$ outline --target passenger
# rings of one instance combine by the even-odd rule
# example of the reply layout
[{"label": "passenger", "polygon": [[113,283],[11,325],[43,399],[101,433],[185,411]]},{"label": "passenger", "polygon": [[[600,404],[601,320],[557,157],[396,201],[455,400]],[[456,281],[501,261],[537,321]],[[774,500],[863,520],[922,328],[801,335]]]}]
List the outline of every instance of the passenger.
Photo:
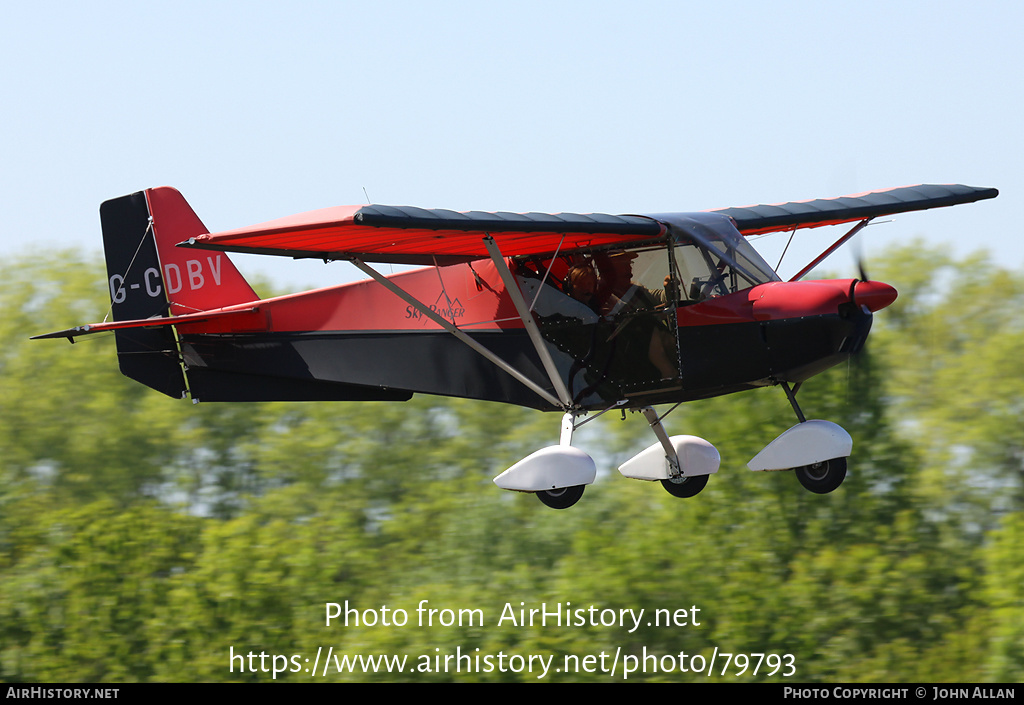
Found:
[{"label": "passenger", "polygon": [[596,295],[598,287],[598,274],[590,264],[580,264],[572,267],[569,271],[566,278],[566,292],[575,299],[587,305],[596,311],[597,305]]},{"label": "passenger", "polygon": [[558,317],[577,319],[586,324],[596,324],[599,318],[593,296],[597,288],[597,274],[591,265],[578,265],[571,268],[563,288],[554,287],[555,279],[544,280],[536,277],[534,273],[518,274],[517,278],[522,293],[533,311],[543,319]]}]

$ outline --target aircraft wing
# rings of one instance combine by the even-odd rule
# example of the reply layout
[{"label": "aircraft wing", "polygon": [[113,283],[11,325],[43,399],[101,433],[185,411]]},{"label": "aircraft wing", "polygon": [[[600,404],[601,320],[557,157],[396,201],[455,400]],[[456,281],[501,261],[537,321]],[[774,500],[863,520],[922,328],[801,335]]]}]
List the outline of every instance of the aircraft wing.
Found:
[{"label": "aircraft wing", "polygon": [[357,258],[365,261],[404,264],[443,265],[489,257],[482,238],[493,236],[505,256],[569,252],[582,248],[648,241],[665,235],[666,227],[650,217],[630,215],[461,212],[401,206],[365,205],[329,208],[300,214],[244,228],[194,237],[179,246],[238,252],[331,260]]},{"label": "aircraft wing", "polygon": [[835,198],[767,205],[759,205],[720,209],[712,212],[728,215],[734,219],[740,232],[747,235],[789,230],[802,227],[816,227],[839,224],[899,213],[968,203],[996,197],[999,191],[994,188],[982,188],[959,185],[937,185],[925,184],[870,192]]}]

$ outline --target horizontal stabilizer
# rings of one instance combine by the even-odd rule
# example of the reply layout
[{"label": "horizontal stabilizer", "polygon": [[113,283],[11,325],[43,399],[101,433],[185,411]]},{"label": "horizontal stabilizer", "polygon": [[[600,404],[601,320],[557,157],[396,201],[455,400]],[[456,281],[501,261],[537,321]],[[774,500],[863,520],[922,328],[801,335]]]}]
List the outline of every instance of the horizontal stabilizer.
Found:
[{"label": "horizontal stabilizer", "polygon": [[147,328],[174,325],[188,325],[241,314],[258,312],[257,306],[244,309],[198,313],[172,317],[160,317],[103,323],[87,324],[60,331],[34,336],[30,339],[67,338],[73,342],[73,338],[85,335],[131,328]]}]

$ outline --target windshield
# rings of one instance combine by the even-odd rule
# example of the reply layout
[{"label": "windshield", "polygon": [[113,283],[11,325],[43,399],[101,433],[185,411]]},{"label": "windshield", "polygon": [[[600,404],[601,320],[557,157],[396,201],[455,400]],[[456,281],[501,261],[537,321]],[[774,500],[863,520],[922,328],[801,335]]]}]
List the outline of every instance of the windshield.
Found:
[{"label": "windshield", "polygon": [[779,281],[779,277],[740,233],[728,217],[710,213],[659,215],[658,220],[668,223],[674,245],[671,252],[680,287],[681,303],[694,303],[710,297],[729,294],[771,281]]}]

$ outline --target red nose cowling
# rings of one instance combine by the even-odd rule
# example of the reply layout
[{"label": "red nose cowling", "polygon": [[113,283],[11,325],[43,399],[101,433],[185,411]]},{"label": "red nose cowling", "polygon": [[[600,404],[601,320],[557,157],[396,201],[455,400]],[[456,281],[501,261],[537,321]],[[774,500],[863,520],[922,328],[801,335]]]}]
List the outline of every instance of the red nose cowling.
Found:
[{"label": "red nose cowling", "polygon": [[890,285],[876,281],[858,281],[854,289],[854,299],[857,304],[867,307],[871,312],[875,312],[888,306],[896,300],[898,293],[896,289]]}]

